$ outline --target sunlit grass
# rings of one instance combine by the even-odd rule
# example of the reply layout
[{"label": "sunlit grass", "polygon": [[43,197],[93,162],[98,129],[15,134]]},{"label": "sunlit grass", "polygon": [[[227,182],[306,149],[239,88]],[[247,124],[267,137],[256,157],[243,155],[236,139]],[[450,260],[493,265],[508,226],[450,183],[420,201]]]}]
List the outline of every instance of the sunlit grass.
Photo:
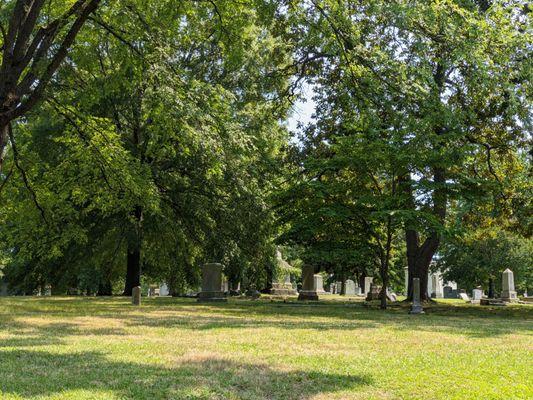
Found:
[{"label": "sunlit grass", "polygon": [[353,399],[533,399],[533,306],[486,308],[458,301],[436,303],[429,308],[426,315],[409,316],[405,307],[395,307],[384,312],[374,307],[364,307],[360,300],[334,296],[316,304],[297,304],[294,300],[282,301],[231,300],[226,304],[198,304],[193,300],[164,298],[144,299],[140,309],[130,305],[127,298],[0,298],[0,399],[10,399]]}]

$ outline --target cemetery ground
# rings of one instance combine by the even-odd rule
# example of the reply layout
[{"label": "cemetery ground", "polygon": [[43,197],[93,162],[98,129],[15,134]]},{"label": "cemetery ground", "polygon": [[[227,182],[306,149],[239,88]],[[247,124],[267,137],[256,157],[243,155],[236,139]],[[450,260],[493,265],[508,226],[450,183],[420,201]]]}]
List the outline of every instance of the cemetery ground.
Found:
[{"label": "cemetery ground", "polygon": [[263,300],[255,301],[231,299],[226,304],[200,304],[191,299],[156,298],[144,299],[141,307],[132,306],[128,298],[0,298],[0,399],[7,399],[392,399],[532,399],[533,392],[533,305],[519,305],[497,308],[468,305],[460,301],[443,301],[430,306],[424,315],[407,315],[407,308],[395,307],[385,311],[366,307],[359,301],[332,296],[317,304]]}]

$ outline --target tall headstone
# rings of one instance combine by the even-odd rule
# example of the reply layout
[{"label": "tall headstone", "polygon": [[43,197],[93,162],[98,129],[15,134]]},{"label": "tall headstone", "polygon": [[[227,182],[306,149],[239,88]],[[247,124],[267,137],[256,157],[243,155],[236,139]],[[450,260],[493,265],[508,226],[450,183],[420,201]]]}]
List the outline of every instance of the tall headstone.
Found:
[{"label": "tall headstone", "polygon": [[0,296],[7,296],[8,294],[8,288],[7,283],[3,281],[1,277],[0,278]]},{"label": "tall headstone", "polygon": [[372,283],[373,283],[373,277],[365,277],[364,282],[364,293],[363,293],[365,296],[370,292]]},{"label": "tall headstone", "polygon": [[314,267],[311,265],[302,265],[302,287],[299,293],[298,300],[303,301],[309,300],[316,301],[318,300],[318,295],[315,289],[314,274]]},{"label": "tall headstone", "polygon": [[418,278],[413,278],[412,285],[413,283],[413,300],[411,309],[409,313],[410,314],[422,314],[425,312],[424,311],[421,304],[420,289],[420,279]]},{"label": "tall headstone", "polygon": [[219,263],[209,263],[202,266],[202,284],[201,291],[198,295],[197,301],[202,302],[225,302],[227,300],[222,289],[222,275],[223,265]]},{"label": "tall headstone", "polygon": [[137,286],[132,288],[132,304],[138,306],[142,305],[141,304],[141,287],[139,286]]},{"label": "tall headstone", "polygon": [[510,302],[514,302],[518,301],[517,292],[515,291],[514,280],[514,274],[510,269],[506,269],[502,275],[502,292],[501,297],[503,301]]},{"label": "tall headstone", "polygon": [[326,293],[323,287],[323,276],[319,274],[314,274],[313,278],[314,282],[314,288],[318,295]]},{"label": "tall headstone", "polygon": [[352,280],[346,280],[345,285],[345,295],[350,296],[355,296],[356,294],[355,288],[356,288],[355,282]]},{"label": "tall headstone", "polygon": [[437,272],[429,274],[428,279],[428,295],[432,298],[443,298],[443,281],[440,272]]},{"label": "tall headstone", "polygon": [[409,280],[408,267],[405,267],[404,270],[404,285],[405,287],[404,292],[407,296],[408,292],[408,286]]}]

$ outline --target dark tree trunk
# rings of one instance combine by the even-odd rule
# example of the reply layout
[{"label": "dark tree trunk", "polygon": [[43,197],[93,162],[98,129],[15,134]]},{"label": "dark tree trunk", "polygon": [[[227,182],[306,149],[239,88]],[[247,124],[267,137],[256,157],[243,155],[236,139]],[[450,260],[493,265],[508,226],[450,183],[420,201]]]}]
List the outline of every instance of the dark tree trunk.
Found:
[{"label": "dark tree trunk", "polygon": [[131,296],[133,287],[140,286],[141,274],[141,258],[142,236],[142,218],[143,216],[142,207],[137,206],[133,213],[137,225],[134,228],[134,236],[133,240],[130,240],[128,244],[127,257],[127,266],[125,284],[123,295],[126,296]]},{"label": "dark tree trunk", "polygon": [[141,252],[138,246],[133,245],[132,247],[128,246],[127,263],[126,280],[124,292],[123,294],[126,296],[131,296],[133,287],[140,286],[141,269],[140,264]]},{"label": "dark tree trunk", "polygon": [[345,295],[346,293],[346,279],[345,274],[342,274],[341,277],[341,288],[340,295]]},{"label": "dark tree trunk", "polygon": [[488,297],[492,299],[496,298],[495,297],[494,281],[493,278],[489,278],[489,284]]}]

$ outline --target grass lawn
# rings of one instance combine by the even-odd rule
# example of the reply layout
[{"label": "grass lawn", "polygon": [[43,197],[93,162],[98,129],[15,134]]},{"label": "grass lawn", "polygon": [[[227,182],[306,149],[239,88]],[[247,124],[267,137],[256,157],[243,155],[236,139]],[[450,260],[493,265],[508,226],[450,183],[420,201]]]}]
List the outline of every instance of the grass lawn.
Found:
[{"label": "grass lawn", "polygon": [[365,307],[359,302],[342,300],[338,297],[316,304],[300,304],[268,301],[231,300],[226,304],[197,304],[194,300],[165,298],[144,299],[141,308],[134,308],[125,298],[0,298],[0,399],[311,399],[315,400],[350,399],[533,399],[533,305],[493,308],[467,305],[461,302],[443,302],[431,307],[425,315],[409,316],[404,307],[384,311]]}]

